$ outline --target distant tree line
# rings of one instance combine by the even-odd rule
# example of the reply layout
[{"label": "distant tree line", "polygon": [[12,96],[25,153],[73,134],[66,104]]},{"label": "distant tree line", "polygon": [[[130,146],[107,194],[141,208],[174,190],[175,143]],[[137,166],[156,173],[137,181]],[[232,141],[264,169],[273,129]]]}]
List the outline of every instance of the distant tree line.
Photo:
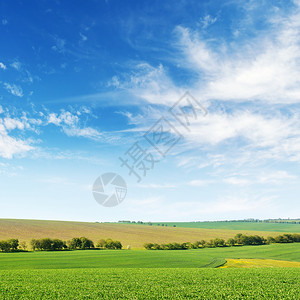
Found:
[{"label": "distant tree line", "polygon": [[289,243],[300,242],[300,234],[287,234],[279,235],[275,237],[268,237],[266,240],[264,237],[256,235],[246,235],[239,233],[233,238],[229,238],[226,242],[224,239],[218,238],[212,239],[208,241],[203,240],[192,243],[191,242],[179,243],[173,242],[175,243],[162,244],[152,243],[148,243],[144,244],[144,248],[148,250],[178,250],[193,249],[204,248],[227,247],[237,246],[252,245],[261,245],[275,243]]},{"label": "distant tree line", "polygon": [[93,241],[85,237],[82,237],[78,238],[72,238],[71,240],[67,241],[67,247],[72,250],[79,249],[84,250],[94,248],[94,244]]},{"label": "distant tree line", "polygon": [[62,250],[67,248],[66,242],[59,239],[41,238],[43,239],[32,239],[30,242],[31,247],[33,251],[38,250],[51,251],[55,251]]},{"label": "distant tree line", "polygon": [[279,235],[275,237],[268,237],[267,240],[268,243],[296,243],[300,242],[300,234],[293,233],[295,234],[287,234]]},{"label": "distant tree line", "polygon": [[97,242],[96,246],[101,249],[122,249],[122,245],[120,241],[114,241],[111,239],[105,239],[107,240],[102,239]]},{"label": "distant tree line", "polygon": [[107,240],[102,239],[98,241],[95,248],[93,241],[85,237],[76,237],[66,242],[58,239],[51,239],[47,238],[41,239],[36,240],[36,239],[31,240],[31,246],[33,250],[50,251],[57,251],[67,249],[72,250],[76,250],[99,249],[122,249],[122,245],[120,241],[114,241],[111,239],[105,239]]},{"label": "distant tree line", "polygon": [[[211,221],[199,221],[189,222],[192,223],[208,223],[231,222],[235,222],[262,223],[276,223],[295,224],[300,224],[300,219],[280,219],[282,218],[276,219],[267,219],[263,220],[251,218],[248,219],[236,220]],[[117,222],[121,223],[136,224],[140,224],[151,225],[149,226],[155,225],[151,222],[136,221],[124,220],[120,220]],[[159,224],[155,224],[159,226],[161,225]],[[165,226],[168,226],[166,223]],[[173,226],[176,227],[176,226],[177,225]],[[168,224],[171,225],[173,224]]]},{"label": "distant tree line", "polygon": [[19,243],[18,239],[9,239],[7,240],[1,240],[0,243],[0,251],[5,252],[14,252],[18,251]]},{"label": "distant tree line", "polygon": [[[144,225],[148,225],[150,226],[154,225],[161,226],[166,226],[167,228],[168,224],[162,223],[154,223],[153,225],[153,223],[149,221],[150,222],[137,221],[123,220],[119,220],[118,223],[134,224]],[[171,226],[176,227],[175,223],[174,225]]]},{"label": "distant tree line", "polygon": [[[276,219],[266,219],[262,220],[258,219],[253,219],[249,218],[251,219],[237,220],[232,220],[218,221],[221,222],[244,222],[255,223],[253,222],[260,223],[277,223],[294,224],[300,224],[300,219],[280,219],[282,218]],[[206,221],[209,222],[219,222],[217,221]]]},{"label": "distant tree line", "polygon": [[[122,245],[120,241],[115,241],[109,238],[105,240],[103,239],[98,241],[95,248],[93,241],[85,237],[80,237],[78,238],[72,238],[71,240],[65,241],[58,239],[45,238],[37,239],[32,239],[30,242],[31,249],[34,251],[50,251],[73,250],[101,249],[122,249]],[[19,243],[19,239],[11,239],[5,240],[0,241],[0,252],[11,252],[26,251],[27,247],[26,241]]]}]

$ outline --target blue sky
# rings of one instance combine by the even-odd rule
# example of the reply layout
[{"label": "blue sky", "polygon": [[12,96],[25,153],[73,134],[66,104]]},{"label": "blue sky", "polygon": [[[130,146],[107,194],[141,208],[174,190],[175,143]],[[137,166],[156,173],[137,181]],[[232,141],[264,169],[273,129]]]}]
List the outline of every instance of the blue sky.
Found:
[{"label": "blue sky", "polygon": [[[137,220],[166,221],[213,220],[255,218],[299,218],[300,107],[300,1],[240,1],[95,1],[0,1],[0,218],[22,218],[97,221]],[[146,146],[143,136],[163,115],[181,136],[180,141],[162,158],[148,145],[147,150],[159,160],[139,183],[126,167],[121,167],[120,159],[136,141]],[[127,196],[121,204],[112,208],[105,208],[95,201],[92,194],[92,186],[97,177],[106,172],[119,173],[127,183]],[[170,114],[169,110],[187,90],[207,111],[207,115],[195,119],[187,132]]]}]

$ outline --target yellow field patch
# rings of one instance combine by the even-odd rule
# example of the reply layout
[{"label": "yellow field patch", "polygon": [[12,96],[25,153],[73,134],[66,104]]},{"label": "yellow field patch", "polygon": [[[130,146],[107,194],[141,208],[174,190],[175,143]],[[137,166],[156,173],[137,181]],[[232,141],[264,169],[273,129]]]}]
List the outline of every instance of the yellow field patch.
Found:
[{"label": "yellow field patch", "polygon": [[267,259],[226,259],[227,263],[219,268],[251,268],[270,267],[300,267],[300,262],[283,261],[279,260]]}]

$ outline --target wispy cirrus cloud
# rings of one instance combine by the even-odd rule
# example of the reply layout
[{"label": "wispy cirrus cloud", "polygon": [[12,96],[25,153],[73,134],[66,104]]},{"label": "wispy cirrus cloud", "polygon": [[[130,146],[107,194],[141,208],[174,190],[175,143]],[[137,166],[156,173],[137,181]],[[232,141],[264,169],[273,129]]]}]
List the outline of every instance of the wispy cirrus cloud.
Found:
[{"label": "wispy cirrus cloud", "polygon": [[299,103],[300,89],[300,73],[299,69],[300,63],[300,24],[299,20],[300,12],[299,2],[295,2],[296,6],[292,13],[282,14],[272,14],[266,15],[266,22],[269,26],[262,32],[257,31],[254,37],[242,39],[238,42],[229,44],[223,43],[216,47],[216,43],[206,39],[199,32],[180,26],[176,29],[179,39],[178,47],[185,54],[186,67],[199,74],[198,86],[201,88],[193,87],[195,93],[206,99],[233,100],[239,102],[253,100],[263,101],[267,103]]},{"label": "wispy cirrus cloud", "polygon": [[22,65],[19,61],[15,61],[9,65],[11,66],[11,67],[18,71],[20,71],[22,67]]},{"label": "wispy cirrus cloud", "polygon": [[112,79],[109,84],[121,90],[124,90],[133,95],[150,103],[155,104],[163,104],[170,105],[174,103],[174,99],[176,100],[183,94],[185,90],[179,87],[172,81],[167,72],[165,68],[161,64],[156,67],[151,66],[149,63],[144,62],[138,64],[132,69],[130,73],[125,74],[124,78],[115,76]]},{"label": "wispy cirrus cloud", "polygon": [[52,45],[52,50],[53,50],[59,53],[64,53],[66,50],[66,40],[61,38],[57,36],[52,36],[54,43],[53,47]]},{"label": "wispy cirrus cloud", "polygon": [[29,151],[33,150],[34,148],[31,144],[31,140],[26,140],[10,136],[7,131],[4,124],[1,123],[1,118],[0,121],[0,157],[11,159],[13,156],[18,155],[23,155]]},{"label": "wispy cirrus cloud", "polygon": [[6,66],[4,63],[0,62],[0,69],[5,70],[6,70],[7,67]]},{"label": "wispy cirrus cloud", "polygon": [[206,15],[206,16],[200,19],[199,24],[203,29],[205,29],[216,22],[217,21],[217,17],[213,17],[210,15]]},{"label": "wispy cirrus cloud", "polygon": [[60,114],[52,113],[51,112],[48,116],[48,124],[53,124],[57,126],[62,128],[63,132],[69,136],[80,137],[82,137],[94,139],[98,139],[101,137],[101,133],[97,130],[93,128],[89,127],[80,127],[79,121],[79,117],[80,113],[74,114],[68,111],[67,111],[62,110]]},{"label": "wispy cirrus cloud", "polygon": [[41,143],[44,137],[43,133],[51,124],[57,126],[65,134],[70,137],[81,137],[95,140],[99,140],[102,136],[98,130],[82,123],[81,117],[85,114],[90,115],[91,111],[85,107],[82,108],[73,112],[63,110],[59,113],[49,112],[50,111],[23,112],[20,114],[15,110],[4,109],[0,105],[0,157],[10,159],[18,155],[26,155],[26,153],[34,151],[41,152],[34,144]]},{"label": "wispy cirrus cloud", "polygon": [[15,84],[11,84],[6,82],[5,81],[4,86],[8,92],[9,92],[13,95],[19,97],[23,97],[23,91],[21,87]]},{"label": "wispy cirrus cloud", "polygon": [[[173,58],[181,67],[183,72],[188,69],[197,80],[193,80],[188,84],[180,85],[169,75],[166,67],[162,64],[155,67],[147,62],[138,62],[125,78],[115,76],[113,82],[118,88],[127,90],[150,103],[169,105],[181,96],[186,88],[201,101],[216,99],[223,101],[233,101],[238,102],[259,101],[266,104],[276,103],[283,104],[300,103],[300,93],[300,5],[298,1],[294,1],[294,10],[282,11],[274,4],[270,8],[262,20],[257,20],[266,23],[264,30],[255,30],[253,24],[256,20],[256,14],[262,7],[252,0],[252,6],[249,2],[245,10],[252,11],[247,15],[248,19],[243,21],[252,24],[251,35],[231,41],[214,38],[207,38],[201,30],[193,29],[180,25],[175,28],[174,32],[176,37],[173,43],[174,49]],[[207,15],[203,20],[203,27],[218,20]],[[239,29],[233,28],[232,34]]]},{"label": "wispy cirrus cloud", "polygon": [[[115,77],[112,82],[117,88],[126,90],[150,104],[173,105],[187,89],[199,100],[208,107],[209,115],[193,123],[191,131],[184,134],[185,146],[182,151],[191,150],[191,157],[196,153],[210,159],[200,159],[198,165],[193,163],[193,158],[183,162],[184,157],[179,158],[181,166],[190,165],[197,167],[213,166],[217,168],[226,164],[238,166],[262,165],[271,160],[286,162],[300,162],[300,122],[299,118],[300,86],[300,1],[294,1],[294,8],[290,10],[281,10],[271,5],[261,21],[265,23],[264,30],[255,29],[256,16],[261,7],[257,2],[253,1],[244,8],[248,13],[243,25],[250,24],[251,35],[242,37],[242,33],[233,40],[206,38],[201,30],[180,26],[175,27],[174,58],[183,68],[194,74],[194,79],[187,85],[182,85],[172,78],[163,64],[154,67],[147,63],[140,63],[124,77]],[[149,118],[147,109],[142,109],[140,113],[135,115],[127,111],[128,122],[141,130],[145,130],[145,123]],[[228,184],[244,185],[248,179],[242,180],[233,178],[227,178]],[[214,18],[205,16],[203,26],[219,22]],[[235,36],[235,30],[241,30],[241,28],[232,28],[232,35]],[[179,125],[173,124],[179,129]]]}]

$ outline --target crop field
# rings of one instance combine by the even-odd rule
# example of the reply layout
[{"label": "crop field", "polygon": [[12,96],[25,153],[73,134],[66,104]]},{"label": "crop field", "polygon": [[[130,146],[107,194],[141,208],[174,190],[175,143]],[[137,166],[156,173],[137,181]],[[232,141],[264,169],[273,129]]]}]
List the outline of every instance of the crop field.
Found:
[{"label": "crop field", "polygon": [[[202,228],[176,227],[167,226],[169,227],[142,225],[137,225],[114,223],[105,223],[54,221],[27,220],[0,219],[0,239],[17,238],[21,241],[29,241],[34,238],[58,238],[63,240],[67,240],[76,237],[84,236],[91,239],[95,242],[102,238],[110,238],[121,241],[125,248],[128,244],[134,249],[142,249],[144,244],[148,242],[158,243],[158,244],[174,242],[194,242],[198,240],[208,240],[216,238],[222,238],[227,239],[232,237],[238,233],[251,234],[257,234],[265,237],[270,236],[275,236],[284,229],[282,226],[287,225],[292,227],[290,231],[286,226],[286,232],[300,232],[300,225],[292,224],[261,224],[264,225],[272,225],[272,231],[267,231],[265,227],[258,231],[258,227],[254,227],[249,223],[234,224],[235,228],[223,228],[220,224],[218,228]],[[205,224],[203,223],[194,223],[197,224]]]},{"label": "crop field", "polygon": [[[259,246],[251,246],[167,251],[159,250],[155,251],[139,250],[80,250],[72,251],[0,253],[0,299],[187,299],[300,299],[300,267],[300,243],[291,244],[275,244]],[[266,263],[269,267],[259,268]]]},{"label": "crop field", "polygon": [[300,268],[300,262],[290,261],[279,260],[267,259],[226,259],[226,264],[225,264],[219,267],[222,268],[255,268],[276,267],[291,268],[295,267]]},{"label": "crop field", "polygon": [[[276,244],[257,246],[250,246],[167,251],[161,250],[103,250],[45,251],[9,253],[0,253],[0,299],[187,299],[300,299],[300,243],[289,244]],[[226,234],[231,237],[238,231],[226,229],[179,228],[138,225],[46,221],[6,222],[2,221],[2,235],[5,231],[4,227],[24,237],[34,233],[31,237],[42,237],[49,236],[66,238],[80,235],[117,238],[121,237],[130,244],[140,247],[142,234],[147,234],[143,238],[148,241],[157,238],[158,241],[178,241],[178,235],[182,241],[204,238],[206,232],[209,237],[215,235],[222,237]],[[136,244],[130,242],[136,240]]]},{"label": "crop field", "polygon": [[282,299],[299,299],[300,291],[300,269],[277,269],[208,269],[182,268],[178,269],[158,268],[129,269],[119,268],[117,269],[82,269],[11,271],[0,271],[0,283],[1,299],[173,299]]},{"label": "crop field", "polygon": [[224,264],[227,259],[269,259],[300,262],[300,243],[292,244],[277,244],[258,246],[228,247],[229,248],[210,248],[190,250],[178,250],[170,251],[158,250],[154,251],[140,250],[87,250],[65,251],[50,252],[42,251],[43,252],[0,253],[0,270],[35,269],[60,269],[83,268],[194,268],[217,267]]},{"label": "crop field", "polygon": [[[249,231],[270,232],[275,232],[278,234],[279,232],[300,233],[300,224],[284,223],[275,223],[253,222],[239,222],[227,221],[229,222],[221,221],[216,222],[163,222],[164,226],[166,224],[171,227],[175,225],[176,227],[181,228],[191,228],[208,229],[231,230],[245,230]],[[157,226],[161,223],[154,222],[152,226]],[[144,225],[147,226],[147,224]]]}]

